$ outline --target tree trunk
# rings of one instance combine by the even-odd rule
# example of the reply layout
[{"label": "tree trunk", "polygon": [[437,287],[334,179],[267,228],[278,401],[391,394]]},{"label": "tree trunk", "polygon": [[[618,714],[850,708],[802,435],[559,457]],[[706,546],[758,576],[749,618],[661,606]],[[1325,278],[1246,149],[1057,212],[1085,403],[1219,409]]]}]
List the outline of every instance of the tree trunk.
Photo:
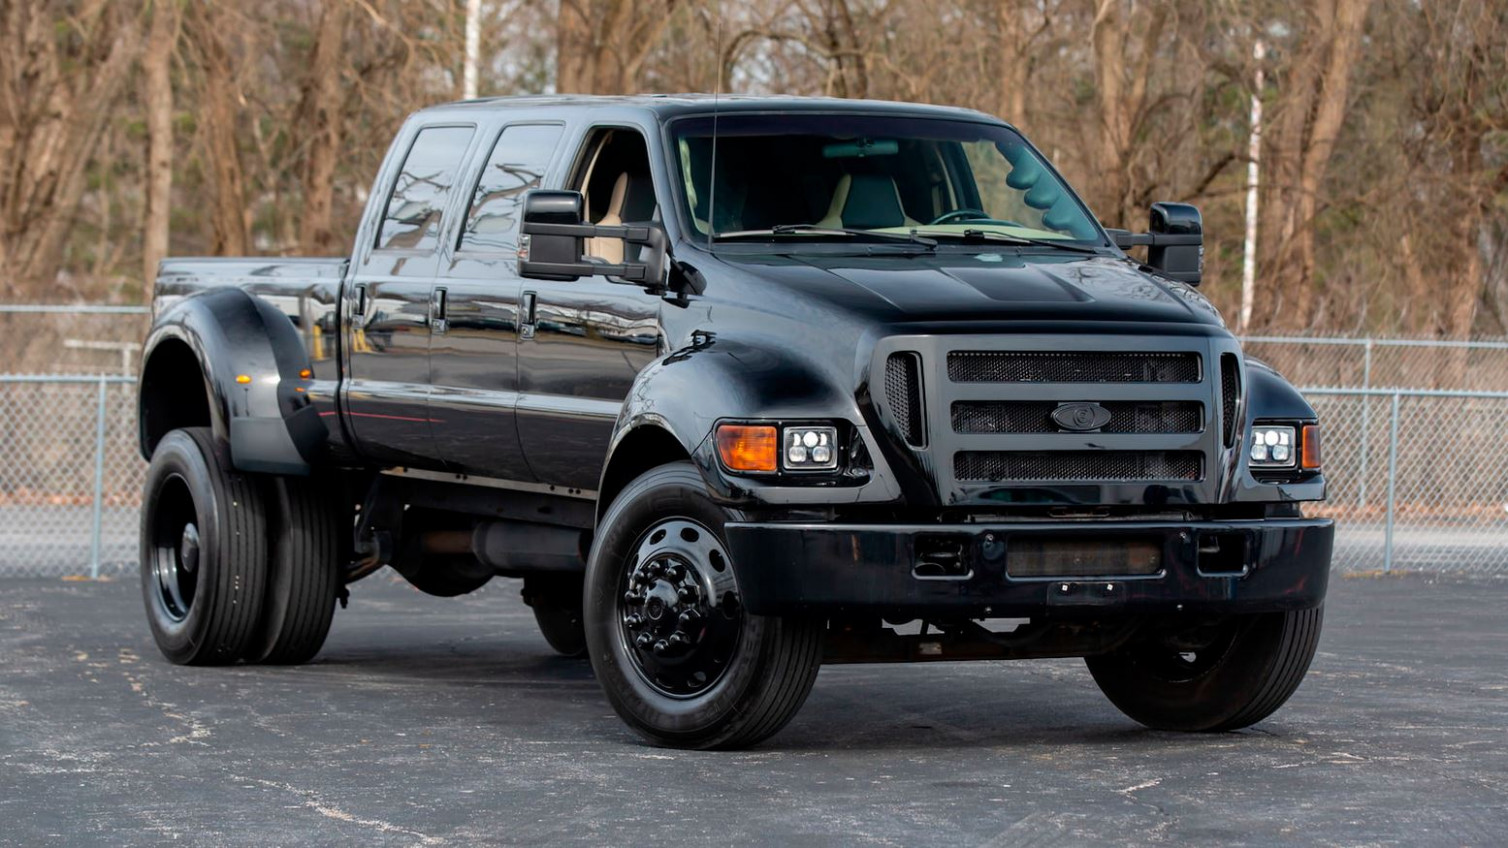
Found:
[{"label": "tree trunk", "polygon": [[1124,0],[1094,0],[1094,15],[1091,35],[1098,110],[1094,171],[1097,177],[1093,195],[1097,200],[1095,209],[1102,219],[1113,226],[1126,226],[1132,197],[1131,165],[1135,125],[1145,105],[1148,82],[1167,14],[1167,5],[1159,5],[1154,8],[1143,32],[1140,53],[1133,64],[1125,49],[1132,36],[1132,21]]},{"label": "tree trunk", "polygon": [[1297,285],[1295,303],[1297,314],[1306,316],[1312,313],[1314,297],[1315,241],[1315,220],[1318,210],[1321,185],[1340,133],[1349,103],[1351,70],[1356,63],[1363,25],[1371,0],[1335,0],[1334,31],[1315,110],[1314,119],[1301,165],[1297,202],[1293,216],[1298,232],[1294,272]]},{"label": "tree trunk", "polygon": [[240,109],[240,98],[231,55],[223,39],[225,28],[222,16],[211,4],[193,3],[190,36],[197,50],[202,78],[202,86],[198,113],[200,130],[203,134],[205,163],[211,196],[209,214],[212,230],[212,252],[219,255],[246,255],[248,251],[248,212],[244,173],[240,157],[237,120]]},{"label": "tree trunk", "polygon": [[999,38],[998,52],[1002,66],[996,76],[998,86],[996,104],[997,115],[1013,125],[1020,127],[1025,121],[1026,93],[1031,65],[1024,7],[1020,0],[995,0],[995,27]]},{"label": "tree trunk", "polygon": [[154,0],[151,25],[141,62],[143,74],[143,103],[148,140],[145,185],[146,208],[143,229],[143,291],[150,291],[159,263],[168,255],[169,247],[174,149],[172,122],[174,104],[171,80],[171,66],[179,31],[179,15],[178,0]]},{"label": "tree trunk", "polygon": [[297,114],[299,124],[308,129],[301,178],[304,202],[304,223],[301,229],[300,248],[303,255],[327,255],[337,249],[333,217],[334,183],[343,134],[344,92],[341,82],[341,65],[349,0],[325,0]]},{"label": "tree trunk", "polygon": [[0,262],[6,270],[6,286],[47,283],[57,278],[94,155],[109,124],[139,46],[134,20],[120,4],[95,0],[66,11],[54,3],[0,3]]}]

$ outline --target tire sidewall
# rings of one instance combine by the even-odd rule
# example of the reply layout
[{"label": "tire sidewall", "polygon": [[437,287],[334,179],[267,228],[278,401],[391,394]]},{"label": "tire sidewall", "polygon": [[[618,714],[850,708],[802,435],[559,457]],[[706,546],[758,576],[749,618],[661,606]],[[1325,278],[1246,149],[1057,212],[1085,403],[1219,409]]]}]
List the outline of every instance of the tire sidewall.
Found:
[{"label": "tire sidewall", "polygon": [[[595,674],[617,711],[629,724],[657,741],[677,738],[696,739],[704,736],[737,712],[764,675],[763,650],[772,621],[743,612],[739,644],[728,667],[710,690],[690,698],[673,698],[652,687],[636,669],[621,634],[618,618],[618,594],[627,559],[653,525],[670,517],[694,519],[721,538],[728,514],[710,499],[690,463],[677,463],[656,468],[634,481],[618,495],[603,518],[590,555],[584,590],[584,611],[587,646]],[[731,564],[736,578],[738,564]]]},{"label": "tire sidewall", "polygon": [[[214,560],[223,528],[221,518],[222,512],[209,463],[192,437],[181,431],[173,431],[163,438],[153,455],[144,486],[140,549],[140,571],[143,596],[150,628],[162,653],[175,663],[187,661],[200,654],[209,624],[209,599],[215,597],[222,571]],[[196,523],[200,536],[200,557],[194,599],[184,620],[174,621],[166,609],[159,589],[155,569],[155,524],[161,508],[158,495],[175,476],[184,481],[193,503]]]}]

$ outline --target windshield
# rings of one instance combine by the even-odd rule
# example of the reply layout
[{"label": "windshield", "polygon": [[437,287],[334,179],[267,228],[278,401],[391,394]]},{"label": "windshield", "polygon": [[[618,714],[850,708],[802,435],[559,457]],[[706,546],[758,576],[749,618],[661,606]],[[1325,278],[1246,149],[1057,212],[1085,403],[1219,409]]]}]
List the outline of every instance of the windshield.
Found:
[{"label": "windshield", "polygon": [[711,229],[716,240],[758,239],[804,241],[876,238],[883,234],[917,233],[936,240],[1042,241],[1104,245],[1100,231],[1076,196],[1018,134],[1004,126],[956,120],[839,114],[721,115],[716,119],[716,185],[712,186],[714,119],[710,116],[682,119],[671,124],[681,184],[682,215],[703,236]]}]

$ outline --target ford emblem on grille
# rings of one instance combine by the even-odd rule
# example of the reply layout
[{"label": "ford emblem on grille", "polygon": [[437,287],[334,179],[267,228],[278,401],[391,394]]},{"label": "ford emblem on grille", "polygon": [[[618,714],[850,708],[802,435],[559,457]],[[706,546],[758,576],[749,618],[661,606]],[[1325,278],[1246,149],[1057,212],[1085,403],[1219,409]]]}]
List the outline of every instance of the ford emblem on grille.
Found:
[{"label": "ford emblem on grille", "polygon": [[1099,404],[1090,402],[1062,403],[1050,414],[1051,418],[1061,429],[1080,432],[1100,429],[1110,421],[1111,413]]}]

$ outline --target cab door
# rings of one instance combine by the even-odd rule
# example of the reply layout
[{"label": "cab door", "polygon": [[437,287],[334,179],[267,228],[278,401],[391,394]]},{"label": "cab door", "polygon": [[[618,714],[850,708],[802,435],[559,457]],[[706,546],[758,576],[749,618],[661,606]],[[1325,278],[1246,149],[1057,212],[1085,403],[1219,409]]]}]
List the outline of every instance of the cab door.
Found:
[{"label": "cab door", "polygon": [[385,187],[388,196],[372,242],[357,251],[352,280],[352,317],[347,330],[347,378],[344,384],[346,419],[360,453],[379,462],[420,467],[438,467],[429,410],[431,318],[435,277],[442,258],[442,219],[451,191],[475,132],[474,125],[425,125],[412,132],[402,164]]},{"label": "cab door", "polygon": [[518,235],[523,194],[540,185],[558,149],[564,126],[559,123],[512,123],[501,130],[489,152],[477,154],[481,166],[467,179],[472,191],[460,224],[455,255],[437,285],[437,303],[443,306],[444,320],[435,324],[431,339],[431,425],[438,449],[447,466],[469,474],[531,483],[535,480],[523,455],[516,419],[521,281],[517,271]]},{"label": "cab door", "polygon": [[[586,490],[597,489],[616,418],[638,373],[661,354],[660,298],[639,288],[595,276],[568,282],[524,280],[521,302],[517,420],[523,452],[535,477],[542,483]],[[567,187],[584,193],[588,218],[592,223],[617,224],[655,220],[659,209],[644,137],[638,128],[606,127],[589,131]],[[587,254],[609,262],[623,261],[625,246],[621,240],[589,239]]]}]

